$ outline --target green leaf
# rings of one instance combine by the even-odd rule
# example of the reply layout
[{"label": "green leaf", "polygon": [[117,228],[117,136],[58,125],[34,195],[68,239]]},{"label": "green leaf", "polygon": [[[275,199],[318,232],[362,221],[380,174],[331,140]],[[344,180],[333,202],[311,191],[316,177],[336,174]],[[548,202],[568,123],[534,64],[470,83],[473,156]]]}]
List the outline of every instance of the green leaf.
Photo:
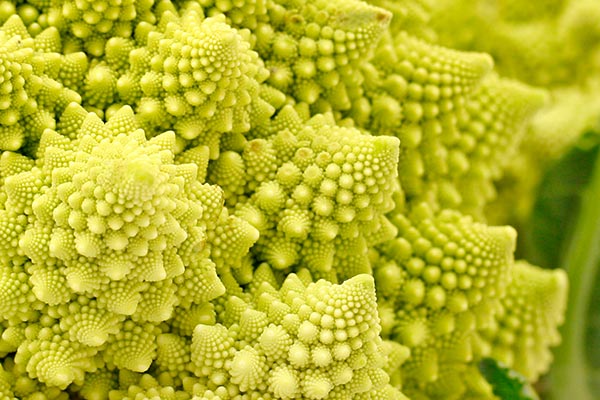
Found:
[{"label": "green leaf", "polygon": [[[594,290],[590,300],[587,321],[586,339],[585,337],[588,370],[589,374],[588,381],[590,384],[590,391],[593,393],[600,393],[600,290]],[[600,288],[600,266],[596,266],[596,271],[595,288]]]},{"label": "green leaf", "polygon": [[550,398],[554,400],[593,400],[600,386],[600,351],[594,350],[600,342],[598,338],[600,304],[596,289],[600,276],[600,207],[598,207],[600,196],[600,132],[588,132],[567,155],[560,160],[548,172],[543,180],[531,219],[527,224],[531,229],[526,231],[524,257],[540,265],[552,268],[563,267],[569,275],[569,297],[565,324],[561,327],[562,343],[555,351],[555,361],[550,372]]},{"label": "green leaf", "polygon": [[539,400],[539,398],[525,377],[515,371],[510,369],[494,359],[490,358],[485,358],[480,361],[478,366],[480,371],[492,387],[494,394],[502,400]]},{"label": "green leaf", "polygon": [[548,169],[540,185],[529,221],[525,224],[522,243],[524,245],[522,257],[535,264],[553,269],[561,267],[560,262],[565,251],[568,240],[573,231],[583,191],[590,181],[599,149],[600,135],[595,132],[588,132],[582,136],[576,145],[564,156]]}]

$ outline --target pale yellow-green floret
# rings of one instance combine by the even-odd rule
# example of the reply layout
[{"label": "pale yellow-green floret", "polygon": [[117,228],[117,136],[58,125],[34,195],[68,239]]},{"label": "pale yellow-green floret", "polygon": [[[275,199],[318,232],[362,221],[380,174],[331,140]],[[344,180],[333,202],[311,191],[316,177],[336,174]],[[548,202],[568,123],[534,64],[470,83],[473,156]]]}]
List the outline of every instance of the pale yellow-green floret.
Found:
[{"label": "pale yellow-green floret", "polygon": [[[493,317],[495,302],[504,295],[511,280],[516,233],[511,227],[491,227],[453,210],[434,211],[426,202],[415,205],[405,213],[393,215],[391,220],[398,230],[397,237],[377,246],[371,253],[377,290],[383,337],[401,344],[410,350],[410,357],[389,374],[400,374],[403,386],[409,396],[421,391],[431,394],[444,388],[448,380],[461,381],[459,376],[474,359],[472,340],[478,328],[487,327]],[[465,393],[465,385],[457,383],[450,393]]]},{"label": "pale yellow-green floret", "polygon": [[[292,120],[285,129],[276,129],[271,137],[249,140],[240,152],[227,151],[209,167],[209,181],[224,187],[226,200],[235,209],[234,213],[256,227],[261,234],[256,247],[256,256],[280,271],[296,265],[307,267],[318,276],[344,279],[363,271],[368,272],[369,268],[366,258],[366,246],[385,240],[394,234],[394,228],[383,215],[393,207],[392,195],[397,188],[395,181],[398,145],[397,139],[389,137],[374,137],[361,134],[358,130],[336,126],[324,116],[316,116],[305,123],[289,105],[282,110],[272,123],[275,127],[287,119]],[[348,248],[353,248],[362,259],[346,260]],[[345,268],[333,268],[345,264]],[[238,171],[234,176],[230,171]]]},{"label": "pale yellow-green floret", "polygon": [[[34,379],[64,388],[72,382],[82,385],[84,373],[94,371],[101,359],[109,365],[141,372],[146,371],[156,357],[158,324],[171,318],[175,306],[187,308],[223,295],[225,287],[216,273],[217,266],[225,271],[240,261],[257,237],[256,230],[242,220],[228,215],[222,204],[222,190],[199,181],[197,164],[177,163],[174,153],[175,135],[171,131],[147,140],[128,106],[118,110],[106,124],[93,113],[83,115],[75,112],[76,106],[71,106],[67,117],[79,115],[80,124],[73,139],[52,130],[45,130],[37,150],[38,159],[31,164],[15,153],[5,152],[2,156],[3,187],[6,203],[2,215],[2,231],[21,232],[6,243],[17,245],[11,266],[3,266],[4,284],[24,281],[14,288],[6,287],[2,292],[3,319],[15,323],[40,321],[40,328],[49,330],[48,336],[30,337],[16,348],[19,362],[25,366]],[[219,249],[223,246],[235,249],[237,255],[225,261]],[[23,230],[14,230],[14,223],[22,224]]]},{"label": "pale yellow-green floret", "polygon": [[[104,56],[105,42],[112,37],[120,37],[127,38],[134,35],[135,28],[140,22],[155,23],[156,17],[152,9],[155,2],[151,0],[87,1],[60,0],[54,1],[30,1],[28,13],[19,9],[21,15],[28,19],[28,29],[35,32],[42,27],[51,26],[60,32],[66,49],[80,49],[94,57]],[[37,14],[36,20],[32,21],[27,16]]]},{"label": "pale yellow-green floret", "polygon": [[[138,119],[150,134],[171,128],[183,139],[198,141],[209,146],[212,159],[219,154],[219,136],[225,132],[243,133],[249,130],[253,112],[259,114],[264,107],[268,118],[274,111],[271,106],[259,98],[259,85],[268,75],[257,54],[251,50],[247,35],[230,27],[218,16],[205,18],[201,8],[191,6],[179,17],[170,12],[165,12],[157,29],[150,31],[143,40],[144,46],[130,51],[129,70],[116,81],[116,91],[122,101],[134,105]],[[110,84],[112,77],[108,74],[101,80],[105,85]],[[116,49],[124,44],[108,43]]]},{"label": "pale yellow-green floret", "polygon": [[391,14],[386,10],[358,1],[337,0],[331,1],[320,0],[291,2],[285,1],[267,2],[268,18],[259,22],[252,30],[256,42],[255,47],[270,73],[267,83],[293,97],[297,101],[307,104],[314,112],[341,111],[350,108],[352,101],[362,96],[361,82],[365,79],[359,69],[389,25]]},{"label": "pale yellow-green floret", "polygon": [[[556,0],[542,2],[438,0],[100,0],[2,0],[0,8],[0,398],[38,400],[77,398],[88,400],[396,400],[497,400],[477,366],[482,357],[494,357],[533,381],[548,370],[564,314],[567,286],[565,274],[514,261],[516,229],[504,225],[515,215],[526,216],[539,175],[598,115],[598,40],[600,7],[592,0]],[[533,88],[515,79],[549,87],[549,91]]]},{"label": "pale yellow-green floret", "polygon": [[[250,304],[234,296],[229,299],[222,318],[223,324],[210,325],[200,324],[193,330],[191,360],[201,388],[219,393],[225,390],[250,394],[267,393],[276,398],[289,399],[300,397],[309,399],[344,398],[386,390],[390,393],[398,393],[387,385],[389,379],[382,369],[384,359],[380,351],[379,322],[376,316],[375,292],[373,278],[367,275],[357,275],[339,286],[323,280],[306,284],[296,274],[290,274],[278,290],[265,281],[254,291]],[[273,274],[264,270],[263,277]]]},{"label": "pale yellow-green floret", "polygon": [[560,343],[560,335],[557,328],[563,321],[567,295],[568,285],[566,273],[562,270],[543,270],[524,261],[519,261],[514,264],[512,282],[507,289],[507,295],[500,300],[493,325],[481,331],[482,349],[486,356],[490,356],[504,363],[533,381],[537,380],[539,376],[547,371],[552,359],[552,354],[549,348]]},{"label": "pale yellow-green floret", "polygon": [[80,95],[64,87],[56,80],[55,71],[59,69],[62,61],[60,54],[52,53],[61,49],[51,40],[56,32],[49,28],[34,39],[29,34],[19,16],[13,15],[4,23],[0,29],[0,150],[16,151],[23,147],[32,152],[44,129],[55,127],[55,119],[70,102],[81,102]]}]

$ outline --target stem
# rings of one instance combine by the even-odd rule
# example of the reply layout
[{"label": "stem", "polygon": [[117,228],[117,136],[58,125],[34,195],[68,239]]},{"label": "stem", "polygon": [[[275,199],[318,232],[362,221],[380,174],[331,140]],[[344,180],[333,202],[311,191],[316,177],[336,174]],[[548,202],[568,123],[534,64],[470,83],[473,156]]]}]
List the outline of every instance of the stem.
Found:
[{"label": "stem", "polygon": [[569,276],[569,295],[565,322],[561,330],[562,336],[562,344],[555,352],[555,361],[551,372],[552,392],[554,400],[576,399],[581,400],[592,400],[596,397],[592,394],[588,380],[588,369],[585,357],[585,323],[598,267],[600,263],[600,199],[600,152],[595,161],[593,174],[589,183],[582,195],[580,211],[575,224],[575,228],[562,263]]}]

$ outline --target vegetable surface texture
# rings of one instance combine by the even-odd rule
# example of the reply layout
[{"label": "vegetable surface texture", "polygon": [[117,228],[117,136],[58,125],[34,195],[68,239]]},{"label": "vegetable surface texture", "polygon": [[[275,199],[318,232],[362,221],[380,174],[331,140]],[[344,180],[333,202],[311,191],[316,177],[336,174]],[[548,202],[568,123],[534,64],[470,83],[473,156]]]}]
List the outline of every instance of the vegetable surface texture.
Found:
[{"label": "vegetable surface texture", "polygon": [[[518,234],[526,223],[543,173],[600,114],[598,27],[588,15],[600,16],[600,5],[591,1],[553,1],[557,9],[514,1],[342,0],[3,0],[0,11],[0,399],[173,400],[363,400],[428,399],[503,400],[502,394],[517,390],[536,396],[529,386],[549,371],[569,297],[567,273],[519,259]],[[572,68],[578,57],[589,57],[589,69]],[[498,29],[485,31],[490,20]]]}]

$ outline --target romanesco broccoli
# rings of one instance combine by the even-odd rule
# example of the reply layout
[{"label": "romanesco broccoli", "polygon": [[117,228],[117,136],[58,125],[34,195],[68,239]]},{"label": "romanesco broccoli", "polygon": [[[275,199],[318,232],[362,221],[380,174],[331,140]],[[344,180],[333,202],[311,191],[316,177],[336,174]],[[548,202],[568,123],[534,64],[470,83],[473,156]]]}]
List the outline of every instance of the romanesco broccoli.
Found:
[{"label": "romanesco broccoli", "polygon": [[[529,197],[540,176],[523,170],[547,166],[599,112],[596,108],[584,115],[561,98],[564,92],[580,103],[599,104],[593,71],[577,71],[574,82],[590,81],[588,88],[570,87],[569,66],[600,33],[588,15],[600,15],[594,2],[552,1],[563,8],[503,0],[488,14],[483,7],[463,12],[464,0],[390,0],[2,0],[0,8],[0,399],[53,399],[292,400],[497,399],[476,366],[483,357],[494,357],[534,381],[548,369],[565,309],[567,281],[563,271],[548,271],[515,259],[516,230],[507,225],[525,207],[509,197],[517,192]],[[572,129],[560,144],[552,141],[564,126]],[[580,44],[549,57],[564,42]],[[473,30],[450,34],[461,23]],[[487,20],[494,20],[494,32],[484,28]]]}]

